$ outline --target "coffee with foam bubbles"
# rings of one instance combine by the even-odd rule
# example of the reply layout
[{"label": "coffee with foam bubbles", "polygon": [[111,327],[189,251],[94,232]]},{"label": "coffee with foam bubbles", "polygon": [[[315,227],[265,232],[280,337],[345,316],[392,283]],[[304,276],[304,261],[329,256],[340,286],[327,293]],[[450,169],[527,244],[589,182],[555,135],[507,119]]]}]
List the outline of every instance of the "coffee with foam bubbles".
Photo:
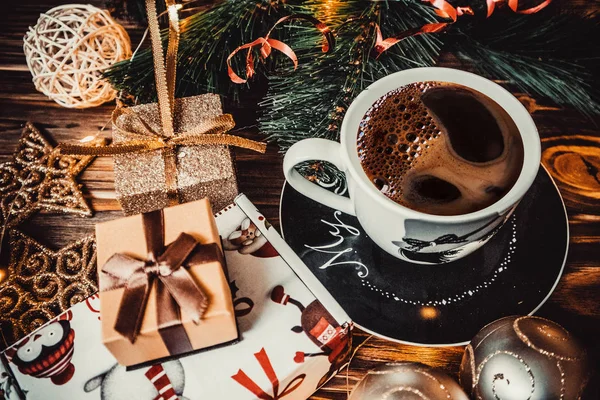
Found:
[{"label": "coffee with foam bubbles", "polygon": [[459,215],[477,211],[495,203],[507,193],[518,179],[523,163],[523,146],[517,126],[504,109],[484,94],[457,84],[430,81],[411,84],[392,91],[380,98],[366,113],[360,125],[357,140],[357,151],[364,171],[376,187],[385,195],[397,203],[421,212],[438,215]]}]

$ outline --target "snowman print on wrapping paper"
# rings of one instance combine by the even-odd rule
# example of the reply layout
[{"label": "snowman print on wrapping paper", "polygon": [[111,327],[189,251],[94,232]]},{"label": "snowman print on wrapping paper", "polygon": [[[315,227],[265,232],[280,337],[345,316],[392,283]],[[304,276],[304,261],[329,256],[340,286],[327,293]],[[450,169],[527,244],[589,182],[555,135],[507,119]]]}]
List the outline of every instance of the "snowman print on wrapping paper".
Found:
[{"label": "snowman print on wrapping paper", "polygon": [[223,240],[223,246],[225,250],[232,251],[237,251],[241,254],[250,254],[256,257],[263,258],[275,257],[279,255],[277,252],[264,236],[258,228],[249,218],[245,218],[237,228],[227,238]]},{"label": "snowman print on wrapping paper", "polygon": [[52,321],[48,324],[24,339],[5,353],[10,362],[16,365],[21,373],[36,378],[48,378],[56,385],[62,385],[70,381],[75,372],[75,367],[71,362],[73,357],[75,332],[71,327],[72,312],[68,311]]},{"label": "snowman print on wrapping paper", "polygon": [[90,392],[100,388],[100,400],[129,400],[133,399],[146,400],[188,400],[182,396],[185,384],[185,374],[183,366],[179,360],[173,360],[146,368],[142,368],[127,372],[126,367],[116,364],[106,372],[90,379],[84,384],[84,392]]},{"label": "snowman print on wrapping paper", "polygon": [[321,378],[317,386],[318,388],[338,372],[346,360],[351,348],[350,333],[339,325],[338,323],[318,300],[315,300],[305,307],[302,303],[285,293],[283,286],[277,285],[271,292],[271,300],[276,303],[284,305],[292,304],[300,310],[301,314],[301,325],[292,327],[291,330],[296,333],[300,333],[304,332],[313,343],[323,351],[314,353],[297,352],[293,360],[297,363],[303,363],[306,357],[326,356],[331,364],[329,371]]}]

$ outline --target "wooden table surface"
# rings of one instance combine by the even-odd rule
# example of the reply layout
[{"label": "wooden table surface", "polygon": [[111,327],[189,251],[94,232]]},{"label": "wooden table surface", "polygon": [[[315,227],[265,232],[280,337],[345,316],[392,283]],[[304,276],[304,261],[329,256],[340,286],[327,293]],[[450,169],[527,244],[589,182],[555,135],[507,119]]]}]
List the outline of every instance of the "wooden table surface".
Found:
[{"label": "wooden table surface", "polygon": [[[573,110],[558,108],[538,100],[542,106],[537,106],[533,99],[521,97],[532,113],[542,138],[542,161],[556,181],[565,202],[569,219],[570,246],[563,277],[549,300],[537,313],[562,325],[583,342],[596,362],[600,353],[600,178],[600,124],[583,117]],[[110,128],[106,129],[114,103],[84,110],[65,109],[35,90],[22,50],[22,38],[28,27],[34,25],[40,13],[69,1],[53,0],[19,0],[6,5],[0,14],[0,148],[0,162],[9,161],[24,123],[31,121],[57,142],[81,138],[101,131],[101,135],[110,137]],[[47,246],[58,248],[75,239],[91,234],[95,223],[123,216],[115,197],[111,158],[97,158],[80,177],[86,196],[96,213],[92,219],[68,215],[39,214],[20,228]],[[236,150],[239,186],[273,224],[278,225],[279,196],[284,180],[282,172],[282,158],[274,145],[270,145],[266,155],[260,155],[244,150]],[[382,362],[397,361],[416,361],[443,368],[456,377],[464,347],[431,348],[398,344],[371,337],[353,358],[348,372],[350,389],[369,370]],[[346,369],[314,395],[312,399],[346,399]],[[232,110],[240,127],[252,126],[254,117],[254,104],[245,108]],[[573,0],[570,6],[583,10],[597,7],[599,3]],[[126,25],[135,46],[141,33],[140,27]],[[588,391],[587,398],[599,398],[596,378]],[[242,135],[256,139],[262,138],[258,132],[250,128],[241,130]],[[366,340],[368,335],[356,329],[354,340],[355,346]],[[443,65],[452,67],[452,58],[447,58]],[[101,4],[100,0],[93,0],[92,4]]]}]

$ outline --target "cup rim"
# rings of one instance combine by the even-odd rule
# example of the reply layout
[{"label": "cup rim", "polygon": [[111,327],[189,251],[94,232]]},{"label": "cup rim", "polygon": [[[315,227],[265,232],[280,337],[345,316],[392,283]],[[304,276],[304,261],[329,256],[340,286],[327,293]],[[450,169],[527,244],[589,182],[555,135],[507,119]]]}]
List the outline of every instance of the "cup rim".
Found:
[{"label": "cup rim", "polygon": [[[472,73],[456,69],[439,67],[424,67],[400,71],[389,75],[374,82],[359,94],[349,107],[342,122],[340,139],[343,149],[342,154],[347,170],[359,187],[382,206],[392,211],[401,211],[408,218],[444,223],[473,221],[496,214],[502,214],[518,202],[531,186],[537,174],[541,158],[541,145],[537,128],[531,116],[524,106],[507,90],[492,81]],[[511,189],[501,199],[487,207],[474,212],[455,215],[437,215],[420,212],[394,202],[375,188],[368,178],[359,161],[356,143],[359,125],[368,109],[381,97],[390,91],[411,83],[425,81],[439,81],[459,84],[481,92],[497,103],[510,115],[517,127],[525,149],[522,167],[518,178]]]}]

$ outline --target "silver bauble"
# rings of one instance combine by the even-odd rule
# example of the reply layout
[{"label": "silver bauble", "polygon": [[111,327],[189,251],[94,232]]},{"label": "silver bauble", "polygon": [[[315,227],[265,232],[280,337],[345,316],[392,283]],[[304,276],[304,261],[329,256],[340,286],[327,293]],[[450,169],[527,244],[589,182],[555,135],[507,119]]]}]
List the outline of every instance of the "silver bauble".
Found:
[{"label": "silver bauble", "polygon": [[530,316],[512,316],[503,318],[489,324],[479,331],[465,350],[460,369],[460,380],[463,387],[474,399],[489,400],[541,400],[556,399],[573,400],[579,398],[587,382],[588,370],[585,349],[560,325],[540,317]]},{"label": "silver bauble", "polygon": [[435,400],[439,399],[452,400],[468,400],[468,398],[457,382],[444,373],[440,371],[419,363],[401,362],[403,363],[387,363],[367,373],[354,389],[348,400],[421,400]]}]

